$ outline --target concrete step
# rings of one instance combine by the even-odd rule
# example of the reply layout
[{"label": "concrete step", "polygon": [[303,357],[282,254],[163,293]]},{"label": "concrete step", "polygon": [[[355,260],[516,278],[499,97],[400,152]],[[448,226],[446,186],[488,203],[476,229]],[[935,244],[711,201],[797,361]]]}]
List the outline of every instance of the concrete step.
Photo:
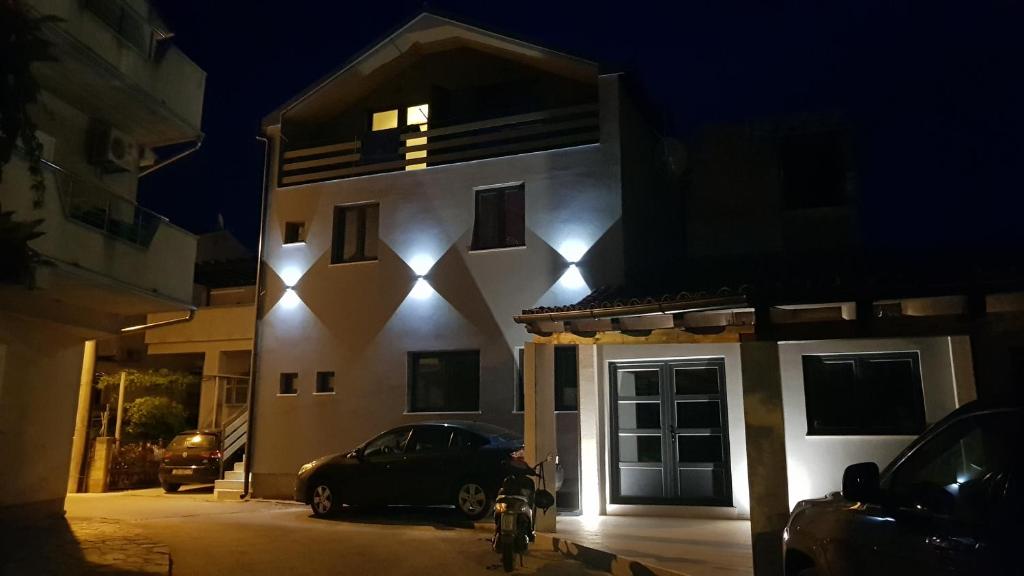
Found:
[{"label": "concrete step", "polygon": [[242,489],[222,489],[214,488],[214,495],[216,500],[239,500],[242,493]]},{"label": "concrete step", "polygon": [[225,472],[224,476],[224,480],[240,481],[244,481],[244,471],[233,470],[235,471],[229,471]]},{"label": "concrete step", "polygon": [[219,480],[215,481],[214,486],[215,490],[236,490],[240,492],[243,488],[243,480],[238,480],[227,479],[223,480]]},{"label": "concrete step", "polygon": [[238,472],[244,472],[244,465],[245,467],[244,457],[243,460],[234,463],[233,471]]}]

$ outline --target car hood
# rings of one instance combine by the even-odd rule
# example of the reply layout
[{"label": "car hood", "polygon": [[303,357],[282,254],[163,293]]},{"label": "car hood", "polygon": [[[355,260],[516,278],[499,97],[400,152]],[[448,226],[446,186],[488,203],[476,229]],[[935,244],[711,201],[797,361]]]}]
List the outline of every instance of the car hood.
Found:
[{"label": "car hood", "polygon": [[825,496],[820,498],[806,499],[798,502],[794,507],[792,513],[793,516],[800,512],[809,511],[816,511],[833,509],[841,507],[845,508],[850,506],[851,503],[844,498],[840,492],[830,492]]}]

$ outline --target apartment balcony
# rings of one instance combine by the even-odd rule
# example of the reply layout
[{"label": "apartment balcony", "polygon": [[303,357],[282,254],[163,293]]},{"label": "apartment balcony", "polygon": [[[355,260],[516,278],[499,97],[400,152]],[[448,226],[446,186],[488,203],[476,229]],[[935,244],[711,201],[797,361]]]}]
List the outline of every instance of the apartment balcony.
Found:
[{"label": "apartment balcony", "polygon": [[289,142],[285,137],[279,164],[278,185],[282,187],[382,173],[413,170],[442,165],[597,143],[599,139],[598,104],[578,105],[449,125],[439,125],[423,123],[366,132],[362,135],[322,142]]},{"label": "apartment balcony", "polygon": [[126,133],[142,145],[152,147],[195,139],[199,134],[206,74],[168,40],[173,37],[144,0],[25,0],[35,14],[58,16],[62,22],[47,24],[43,30],[44,38],[51,42],[56,61],[33,64],[33,71],[43,88],[95,118],[100,119]]},{"label": "apartment balcony", "polygon": [[5,303],[25,313],[108,332],[116,332],[151,312],[188,309],[191,301],[196,237],[154,213],[96,183],[80,177],[48,162],[43,165],[46,189],[40,193],[33,190],[24,158],[16,154],[4,170],[4,179],[0,186],[0,203],[5,211],[13,210],[15,219],[24,221],[42,219],[43,236],[29,243],[42,259],[36,267],[33,290],[17,290],[8,286]]}]

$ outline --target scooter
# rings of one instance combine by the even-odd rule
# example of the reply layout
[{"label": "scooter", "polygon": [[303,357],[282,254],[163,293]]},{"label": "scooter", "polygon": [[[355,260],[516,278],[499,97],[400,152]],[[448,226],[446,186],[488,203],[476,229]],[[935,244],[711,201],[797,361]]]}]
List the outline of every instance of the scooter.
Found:
[{"label": "scooter", "polygon": [[[546,490],[546,480],[544,474],[544,463],[554,460],[551,456],[531,467],[524,460],[514,457],[509,463],[509,473],[504,479],[495,501],[494,511],[495,533],[492,543],[493,550],[501,554],[503,569],[507,572],[513,571],[515,555],[520,555],[520,565],[524,564],[521,556],[526,553],[529,543],[535,541],[535,517],[537,508],[547,511],[555,502],[554,496]],[[541,488],[538,492],[531,476],[540,478]]]}]

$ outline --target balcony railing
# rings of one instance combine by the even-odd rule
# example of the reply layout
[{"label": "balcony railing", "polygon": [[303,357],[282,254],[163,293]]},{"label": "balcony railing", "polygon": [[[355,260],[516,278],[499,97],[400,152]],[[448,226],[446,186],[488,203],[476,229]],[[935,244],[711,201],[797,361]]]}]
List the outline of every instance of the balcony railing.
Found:
[{"label": "balcony railing", "polygon": [[279,186],[288,186],[379,173],[405,170],[409,167],[432,166],[561,148],[599,142],[598,107],[595,103],[440,127],[432,126],[426,131],[411,130],[391,142],[384,141],[381,134],[372,132],[359,139],[335,142],[313,147],[285,148],[280,159]]},{"label": "balcony railing", "polygon": [[169,222],[166,218],[142,207],[136,203],[98,185],[80,178],[50,162],[42,160],[43,168],[53,174],[64,215],[69,219],[96,229],[118,239],[144,248],[148,247],[160,226]]}]

